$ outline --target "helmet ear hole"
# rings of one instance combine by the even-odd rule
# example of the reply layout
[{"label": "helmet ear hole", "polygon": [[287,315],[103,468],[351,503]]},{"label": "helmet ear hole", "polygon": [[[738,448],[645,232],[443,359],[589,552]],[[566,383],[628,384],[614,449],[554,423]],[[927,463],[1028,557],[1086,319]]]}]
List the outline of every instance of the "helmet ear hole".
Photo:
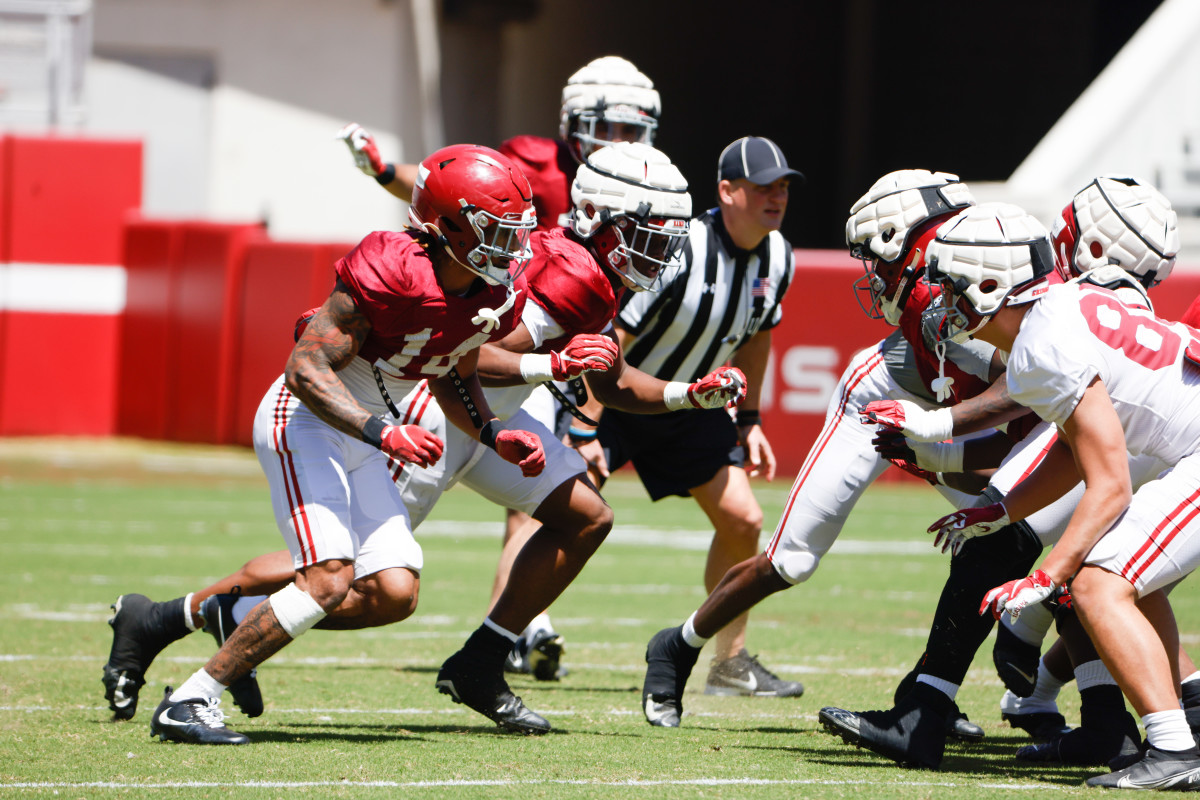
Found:
[{"label": "helmet ear hole", "polygon": [[1104,253],[1104,249],[1101,243],[1097,240],[1093,240],[1089,245],[1089,249],[1092,256],[1097,259],[1103,258]]},{"label": "helmet ear hole", "polygon": [[980,282],[979,287],[980,291],[986,294],[989,294],[995,291],[998,287],[998,282],[993,279],[986,279]]}]

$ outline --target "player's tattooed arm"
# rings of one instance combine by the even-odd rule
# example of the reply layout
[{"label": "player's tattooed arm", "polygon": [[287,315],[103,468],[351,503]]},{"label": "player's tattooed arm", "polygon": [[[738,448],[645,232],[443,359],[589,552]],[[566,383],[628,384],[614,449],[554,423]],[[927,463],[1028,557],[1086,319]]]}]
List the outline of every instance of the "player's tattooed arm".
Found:
[{"label": "player's tattooed arm", "polygon": [[370,330],[370,324],[357,307],[345,284],[339,280],[329,297],[309,322],[294,348],[285,368],[286,385],[314,414],[331,426],[355,438],[361,437],[363,426],[372,415],[355,400],[337,373],[356,356]]}]

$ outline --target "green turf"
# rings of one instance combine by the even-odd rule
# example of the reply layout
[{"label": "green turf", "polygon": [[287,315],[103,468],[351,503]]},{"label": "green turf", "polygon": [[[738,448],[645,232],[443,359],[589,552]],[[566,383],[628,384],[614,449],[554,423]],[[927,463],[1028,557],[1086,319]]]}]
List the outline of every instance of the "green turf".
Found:
[{"label": "green turf", "polygon": [[[1026,740],[998,720],[999,683],[990,668],[990,642],[959,696],[960,704],[989,734],[980,746],[950,746],[940,772],[910,772],[823,733],[815,719],[820,706],[887,707],[893,687],[920,651],[947,563],[931,546],[916,553],[833,553],[810,582],[761,603],[752,616],[748,647],[783,676],[806,682],[806,696],[789,700],[709,697],[699,693],[708,656],[703,655],[685,701],[689,714],[678,731],[647,727],[638,708],[645,642],[658,628],[679,623],[701,600],[704,519],[692,502],[672,499],[652,505],[634,480],[619,475],[606,490],[619,528],[552,610],[557,627],[567,637],[569,676],[557,685],[513,679],[514,690],[551,720],[556,732],[538,739],[502,734],[487,721],[435,692],[434,672],[481,619],[498,550],[501,512],[468,492],[455,489],[435,512],[421,540],[427,560],[416,617],[393,627],[357,632],[312,632],[259,670],[268,712],[248,721],[227,702],[230,726],[254,739],[248,748],[203,748],[161,743],[148,735],[148,716],[168,683],[179,684],[213,651],[208,635],[195,634],[168,648],[155,663],[134,721],[110,722],[99,677],[109,648],[108,604],[125,591],[165,600],[202,587],[260,552],[280,547],[256,461],[245,451],[140,444],[0,441],[0,535],[6,554],[0,589],[0,795],[79,797],[621,797],[812,797],[987,798],[1077,794],[1090,769],[1018,768],[1011,753]],[[925,487],[873,487],[842,533],[847,541],[926,545],[924,527],[943,512],[942,500]],[[757,485],[770,529],[786,500],[787,482]],[[1182,630],[1193,631],[1200,612],[1187,585],[1175,597]],[[657,527],[691,547],[638,544],[636,538]],[[1069,720],[1077,717],[1077,695],[1068,687],[1060,703]]]}]

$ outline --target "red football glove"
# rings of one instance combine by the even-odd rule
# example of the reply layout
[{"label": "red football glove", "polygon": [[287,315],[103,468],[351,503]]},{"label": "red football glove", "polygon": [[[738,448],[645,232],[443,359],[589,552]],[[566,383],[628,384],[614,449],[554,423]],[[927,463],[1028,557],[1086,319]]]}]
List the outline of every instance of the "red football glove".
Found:
[{"label": "red football glove", "polygon": [[415,464],[421,467],[427,467],[435,463],[441,458],[444,447],[442,440],[432,433],[417,425],[390,425],[385,427],[381,435],[381,451],[400,461]]},{"label": "red football glove", "polygon": [[616,342],[607,336],[591,334],[579,334],[570,340],[561,352],[552,351],[550,355],[553,378],[558,381],[568,380],[588,371],[606,371],[614,365],[619,351]]},{"label": "red football glove", "polygon": [[933,411],[926,411],[916,404],[906,400],[871,401],[859,411],[860,421],[864,424],[879,424],[902,432],[909,438],[917,442],[938,442],[951,438],[953,431],[953,421],[948,408],[940,408]]},{"label": "red football glove", "polygon": [[950,549],[956,555],[967,539],[993,533],[1012,523],[1002,502],[1001,502],[982,507],[964,509],[945,516],[936,521],[928,528],[928,532],[937,534],[934,544],[936,548],[940,544],[943,553]]},{"label": "red football glove", "polygon": [[1010,581],[989,591],[985,596],[979,610],[980,615],[990,608],[993,617],[998,620],[1006,610],[1015,621],[1024,608],[1032,604],[1041,602],[1052,596],[1057,588],[1046,573],[1040,569],[1022,579]]},{"label": "red football glove", "polygon": [[745,398],[747,393],[747,381],[740,369],[732,367],[723,367],[712,372],[686,387],[685,407],[711,409],[735,406]]},{"label": "red football glove", "polygon": [[364,129],[356,123],[350,123],[340,130],[337,136],[344,140],[351,152],[357,167],[367,175],[374,177],[384,173],[386,166],[380,155],[374,138]]},{"label": "red football glove", "polygon": [[523,430],[501,430],[496,435],[495,450],[503,459],[520,467],[525,477],[535,477],[543,471],[545,464],[545,451],[539,438],[536,434]]}]

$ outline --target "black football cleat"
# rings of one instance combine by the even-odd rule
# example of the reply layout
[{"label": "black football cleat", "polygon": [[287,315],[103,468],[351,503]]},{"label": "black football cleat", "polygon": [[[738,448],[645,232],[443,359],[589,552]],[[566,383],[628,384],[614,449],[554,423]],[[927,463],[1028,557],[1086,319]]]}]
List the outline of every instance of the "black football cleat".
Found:
[{"label": "black football cleat", "polygon": [[145,684],[145,676],[155,657],[168,645],[188,632],[180,620],[178,625],[172,625],[163,618],[171,615],[171,603],[182,605],[180,601],[157,603],[140,594],[126,594],[120,596],[111,606],[113,613],[108,622],[114,632],[108,660],[103,668],[102,681],[105,687],[105,697],[116,719],[127,720],[135,716],[140,688]]},{"label": "black football cleat", "polygon": [[701,650],[687,645],[682,636],[682,626],[660,630],[654,635],[648,644],[645,656],[647,665],[642,694],[642,710],[649,724],[658,727],[679,727],[683,711],[682,696],[685,686]]},{"label": "black football cleat", "polygon": [[818,719],[828,731],[840,737],[846,742],[864,748],[895,761],[902,767],[918,769],[937,769],[940,765],[944,752],[948,716],[953,712],[954,704],[946,695],[929,686],[918,685],[892,709],[860,712],[854,712],[834,707],[825,707],[820,710]]},{"label": "black football cleat", "polygon": [[[237,594],[216,594],[205,599],[201,605],[201,615],[205,620],[204,630],[213,636],[219,648],[222,646],[237,625],[233,618],[232,611],[234,605],[241,597]],[[255,667],[249,674],[233,682],[228,689],[235,705],[248,717],[258,717],[264,712],[264,703],[260,687],[257,681],[257,671]]]},{"label": "black football cleat", "polygon": [[216,699],[190,699],[174,702],[169,699],[173,690],[169,686],[165,688],[163,700],[155,711],[150,724],[151,737],[157,735],[161,741],[174,741],[192,744],[212,744],[235,745],[245,744],[250,741],[248,737],[227,728],[223,721],[224,716],[220,709],[220,701]]},{"label": "black football cleat", "polygon": [[946,735],[949,738],[965,744],[971,744],[981,742],[985,737],[985,732],[981,726],[970,721],[967,715],[959,710],[955,704],[953,711],[947,720]]},{"label": "black football cleat", "polygon": [[1023,641],[1002,624],[998,624],[996,640],[993,650],[993,661],[999,676],[1005,687],[1015,695],[1022,698],[1031,696],[1035,691],[1040,660],[1040,648]]},{"label": "black football cleat", "polygon": [[1143,758],[1118,771],[1089,778],[1084,784],[1090,787],[1125,789],[1191,791],[1200,790],[1200,751],[1195,747],[1182,751],[1164,751],[1152,746],[1147,749]]},{"label": "black football cleat", "polygon": [[505,730],[525,734],[537,735],[546,733],[552,729],[549,722],[525,706],[520,697],[514,696],[502,675],[490,676],[470,667],[465,650],[460,650],[448,659],[439,670],[436,683],[438,691],[449,696],[457,703],[463,704],[483,715]]}]

